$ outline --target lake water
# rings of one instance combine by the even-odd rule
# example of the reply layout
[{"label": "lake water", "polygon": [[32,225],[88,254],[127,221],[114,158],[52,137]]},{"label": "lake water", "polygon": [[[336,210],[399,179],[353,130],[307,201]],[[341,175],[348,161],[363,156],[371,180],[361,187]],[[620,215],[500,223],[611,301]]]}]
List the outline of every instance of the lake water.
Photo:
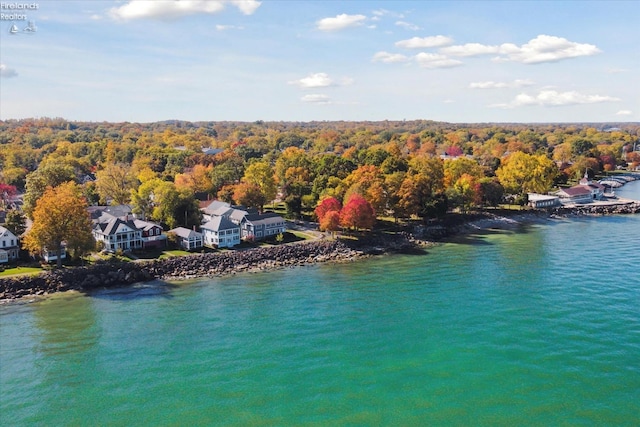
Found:
[{"label": "lake water", "polygon": [[[0,306],[0,424],[6,426],[63,425],[479,425],[638,425],[640,417],[640,215],[556,220],[512,230],[473,235],[430,249],[426,255],[386,256],[345,264],[329,264],[170,285],[156,282],[132,288],[104,291],[89,296],[66,294],[35,302]],[[640,180],[618,191],[621,196],[640,199]]]}]

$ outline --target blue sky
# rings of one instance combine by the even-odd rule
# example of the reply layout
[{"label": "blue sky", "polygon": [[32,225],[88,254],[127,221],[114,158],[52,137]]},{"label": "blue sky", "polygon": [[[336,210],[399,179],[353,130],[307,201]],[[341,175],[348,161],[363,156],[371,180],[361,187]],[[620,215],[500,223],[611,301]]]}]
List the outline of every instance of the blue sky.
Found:
[{"label": "blue sky", "polygon": [[[282,121],[421,119],[455,122],[589,122],[640,121],[640,1],[469,2],[403,1],[358,1],[232,0],[23,1],[3,0],[3,4],[38,5],[37,10],[2,9],[0,45],[0,118],[61,117],[69,120],[146,122],[169,119],[196,120]],[[5,19],[11,14],[26,15],[26,21]],[[37,31],[23,31],[31,20]],[[18,33],[9,32],[15,23]]]}]

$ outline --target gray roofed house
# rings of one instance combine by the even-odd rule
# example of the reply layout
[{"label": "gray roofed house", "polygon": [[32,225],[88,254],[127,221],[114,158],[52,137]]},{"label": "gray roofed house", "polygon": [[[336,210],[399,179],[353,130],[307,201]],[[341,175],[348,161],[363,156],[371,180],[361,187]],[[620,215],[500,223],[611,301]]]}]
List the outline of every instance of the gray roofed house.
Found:
[{"label": "gray roofed house", "polygon": [[92,232],[95,240],[104,244],[104,249],[111,252],[114,252],[119,249],[126,251],[134,249],[139,249],[143,247],[142,230],[137,228],[133,220],[125,220],[114,217],[108,221],[95,223]]},{"label": "gray roofed house", "polygon": [[211,247],[233,247],[240,243],[240,226],[234,223],[225,217],[221,216],[216,216],[201,227],[204,239],[204,245]]},{"label": "gray roofed house", "polygon": [[202,202],[200,210],[203,215],[203,221],[206,222],[210,221],[215,215],[214,214],[218,209],[225,208],[231,208],[229,203],[217,200],[212,201],[203,203]]},{"label": "gray roofed house", "polygon": [[241,223],[242,238],[260,240],[268,237],[277,235],[286,231],[286,222],[281,216],[275,213],[266,213],[262,214],[253,214],[245,215]]},{"label": "gray roofed house", "polygon": [[143,242],[143,248],[162,247],[166,247],[167,241],[167,235],[162,233],[162,227],[156,223],[135,219],[133,223],[137,229],[141,231],[141,235]]},{"label": "gray roofed house", "polygon": [[203,244],[203,234],[194,230],[189,229],[184,227],[178,227],[168,231],[169,233],[173,233],[179,238],[179,242],[180,246],[186,250],[193,250],[197,249],[202,248]]}]

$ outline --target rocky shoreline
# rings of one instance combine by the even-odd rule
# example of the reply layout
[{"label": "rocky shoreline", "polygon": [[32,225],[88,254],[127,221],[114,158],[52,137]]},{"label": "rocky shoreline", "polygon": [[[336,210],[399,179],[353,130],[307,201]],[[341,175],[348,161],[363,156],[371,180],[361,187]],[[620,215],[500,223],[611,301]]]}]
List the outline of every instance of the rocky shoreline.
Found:
[{"label": "rocky shoreline", "polygon": [[153,280],[176,280],[203,277],[221,276],[243,272],[260,271],[325,262],[344,262],[374,254],[407,250],[413,245],[403,236],[399,235],[373,246],[368,245],[353,245],[343,240],[320,240],[294,244],[235,251],[227,251],[218,253],[200,254],[149,261],[135,262],[104,262],[85,267],[67,268],[45,272],[35,276],[21,276],[0,278],[0,300],[12,300],[28,296],[37,296],[72,290],[86,292],[97,289],[117,287]]},{"label": "rocky shoreline", "polygon": [[119,287],[152,280],[177,280],[201,277],[213,277],[245,272],[255,272],[325,262],[345,262],[368,256],[389,253],[415,253],[437,241],[459,234],[470,233],[484,229],[505,228],[557,218],[619,214],[640,214],[640,201],[627,204],[583,206],[570,208],[560,207],[548,210],[487,212],[447,218],[425,226],[420,226],[410,231],[391,234],[376,234],[364,236],[357,240],[343,239],[325,239],[300,243],[252,249],[176,257],[159,260],[136,262],[103,262],[84,267],[67,268],[45,272],[35,276],[21,276],[0,278],[0,301],[14,300],[22,297],[44,295],[71,290],[89,292],[96,289]]}]

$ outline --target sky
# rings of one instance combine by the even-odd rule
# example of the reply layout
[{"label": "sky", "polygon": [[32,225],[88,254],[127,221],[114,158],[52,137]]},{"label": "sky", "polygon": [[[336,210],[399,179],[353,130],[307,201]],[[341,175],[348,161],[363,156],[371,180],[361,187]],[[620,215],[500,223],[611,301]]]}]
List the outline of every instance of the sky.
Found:
[{"label": "sky", "polygon": [[2,0],[0,26],[0,116],[1,120],[42,117],[59,117],[73,121],[148,122],[165,120],[216,121],[432,120],[459,123],[507,122],[640,122],[640,1],[459,1],[147,0],[22,1]]}]

